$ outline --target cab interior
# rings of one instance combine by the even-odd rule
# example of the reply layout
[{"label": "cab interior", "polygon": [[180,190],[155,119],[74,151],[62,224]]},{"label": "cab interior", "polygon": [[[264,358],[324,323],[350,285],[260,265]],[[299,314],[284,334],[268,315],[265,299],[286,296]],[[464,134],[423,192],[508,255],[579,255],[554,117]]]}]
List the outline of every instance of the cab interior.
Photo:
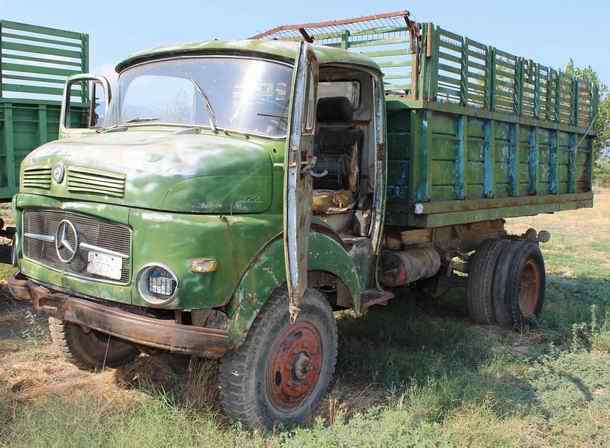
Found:
[{"label": "cab interior", "polygon": [[370,231],[374,188],[375,151],[373,114],[374,110],[374,85],[372,75],[365,71],[348,66],[320,66],[317,109],[317,124],[314,146],[314,155],[317,159],[312,173],[313,179],[313,214],[329,226],[345,241],[361,237],[368,237]]}]

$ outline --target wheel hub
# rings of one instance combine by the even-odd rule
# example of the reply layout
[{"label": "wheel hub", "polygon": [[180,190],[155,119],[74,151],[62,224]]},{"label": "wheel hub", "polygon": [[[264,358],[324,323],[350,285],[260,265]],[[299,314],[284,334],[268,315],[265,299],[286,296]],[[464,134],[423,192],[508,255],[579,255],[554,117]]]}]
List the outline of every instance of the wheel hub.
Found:
[{"label": "wheel hub", "polygon": [[536,265],[533,260],[528,260],[525,265],[521,274],[521,278],[519,296],[519,306],[522,314],[526,317],[535,316],[538,303],[541,284],[541,279]]},{"label": "wheel hub", "polygon": [[323,354],[320,334],[312,323],[305,321],[299,321],[284,328],[277,337],[268,355],[266,381],[270,399],[273,405],[281,409],[292,409],[300,405],[313,391],[319,379],[322,365]]}]

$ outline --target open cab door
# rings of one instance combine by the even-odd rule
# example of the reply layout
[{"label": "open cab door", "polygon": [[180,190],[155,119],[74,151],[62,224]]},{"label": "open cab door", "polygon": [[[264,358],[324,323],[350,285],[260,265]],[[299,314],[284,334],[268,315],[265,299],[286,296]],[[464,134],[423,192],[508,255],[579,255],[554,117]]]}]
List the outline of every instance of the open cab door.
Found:
[{"label": "open cab door", "polygon": [[284,197],[283,206],[284,226],[283,230],[285,262],[290,316],[293,322],[297,319],[304,293],[307,287],[307,279],[308,239],[311,221],[312,193],[312,179],[309,172],[315,163],[313,151],[316,113],[316,99],[318,75],[318,64],[312,46],[303,42],[300,45],[293,76],[287,147],[284,170]]},{"label": "open cab door", "polygon": [[59,138],[63,138],[82,135],[96,131],[103,127],[106,115],[109,111],[111,96],[110,84],[107,78],[88,74],[80,74],[69,77],[66,82],[61,110]]}]

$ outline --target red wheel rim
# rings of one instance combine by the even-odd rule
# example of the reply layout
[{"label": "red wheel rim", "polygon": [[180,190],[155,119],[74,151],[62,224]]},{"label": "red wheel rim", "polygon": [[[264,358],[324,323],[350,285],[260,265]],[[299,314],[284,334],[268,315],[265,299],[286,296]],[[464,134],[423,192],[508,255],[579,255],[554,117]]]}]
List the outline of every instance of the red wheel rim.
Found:
[{"label": "red wheel rim", "polygon": [[320,334],[312,323],[305,321],[300,321],[286,327],[282,330],[273,344],[268,357],[266,373],[266,381],[270,399],[274,406],[281,409],[293,409],[299,406],[311,393],[319,380],[323,356],[323,352]]},{"label": "red wheel rim", "polygon": [[528,259],[521,273],[520,289],[519,294],[519,306],[522,314],[526,317],[530,317],[536,314],[539,296],[541,281],[537,266],[534,260]]}]

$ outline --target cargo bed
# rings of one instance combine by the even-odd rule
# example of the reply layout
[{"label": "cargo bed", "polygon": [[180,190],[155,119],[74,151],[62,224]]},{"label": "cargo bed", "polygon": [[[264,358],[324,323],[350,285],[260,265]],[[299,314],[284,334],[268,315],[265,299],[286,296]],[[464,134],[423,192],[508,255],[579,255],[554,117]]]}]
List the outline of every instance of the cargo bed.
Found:
[{"label": "cargo bed", "polygon": [[388,168],[386,225],[403,227],[434,227],[521,216],[592,206],[592,125],[598,105],[598,87],[591,83],[443,29],[431,23],[418,24],[412,21],[407,11],[350,19],[278,27],[253,37],[261,39],[307,40],[316,44],[342,48],[369,56],[383,69],[386,89],[388,132]]}]

